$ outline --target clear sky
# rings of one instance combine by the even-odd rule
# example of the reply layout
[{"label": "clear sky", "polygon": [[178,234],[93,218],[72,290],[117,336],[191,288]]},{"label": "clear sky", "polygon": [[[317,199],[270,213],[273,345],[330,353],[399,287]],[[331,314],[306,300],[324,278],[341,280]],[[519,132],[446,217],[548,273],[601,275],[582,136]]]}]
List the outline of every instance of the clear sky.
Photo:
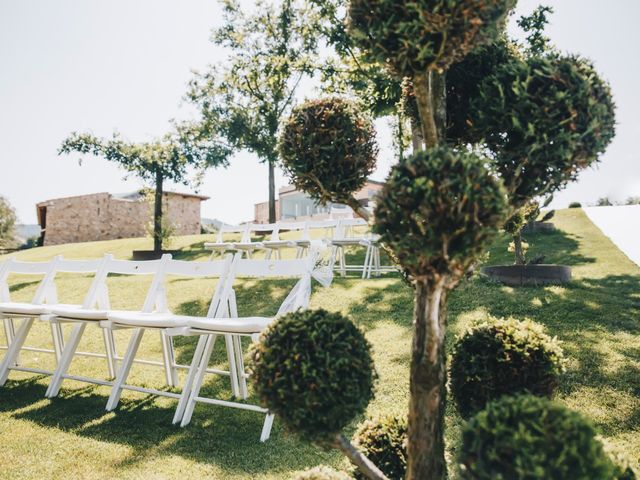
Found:
[{"label": "clear sky", "polygon": [[[77,155],[58,157],[56,151],[63,138],[73,131],[88,131],[108,137],[115,129],[131,140],[148,140],[165,132],[170,118],[188,118],[193,112],[181,100],[192,71],[223,60],[225,54],[209,42],[210,31],[220,23],[220,8],[215,0],[0,0],[0,194],[10,199],[22,223],[36,223],[35,203],[46,199],[104,191],[115,193],[131,191],[142,185],[135,178],[124,180],[122,170],[102,159],[88,158],[80,167]],[[640,76],[640,30],[636,24],[640,14],[639,0],[547,0],[556,9],[548,33],[560,50],[579,53],[591,58],[602,75],[611,82],[618,107],[617,136],[598,167],[582,174],[580,180],[555,197],[558,208],[574,200],[590,203],[605,195],[617,200],[640,194],[640,154],[636,144],[640,138],[640,97],[637,86]],[[235,223],[253,218],[253,204],[267,199],[267,169],[251,155],[241,152],[233,158],[231,168],[207,172],[199,192],[212,198],[203,204],[203,216]],[[389,149],[384,147],[375,178],[383,180],[393,160]],[[540,1],[520,0],[517,13],[529,13]],[[379,122],[383,147],[389,143],[383,122]],[[287,182],[278,172],[277,187]]]}]

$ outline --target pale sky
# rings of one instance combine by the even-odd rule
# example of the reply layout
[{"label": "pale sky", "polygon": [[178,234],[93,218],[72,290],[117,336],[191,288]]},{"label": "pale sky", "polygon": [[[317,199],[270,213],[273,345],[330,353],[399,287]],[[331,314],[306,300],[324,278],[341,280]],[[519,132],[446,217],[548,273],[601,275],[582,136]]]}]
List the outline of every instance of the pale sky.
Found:
[{"label": "pale sky", "polygon": [[[166,132],[170,118],[188,118],[193,112],[182,100],[192,69],[203,69],[207,64],[222,61],[225,54],[209,42],[210,30],[220,24],[220,10],[216,0],[0,0],[0,192],[16,209],[21,223],[36,223],[35,203],[46,199],[105,191],[116,193],[133,191],[142,185],[137,179],[123,180],[123,171],[103,159],[90,157],[79,167],[77,155],[57,157],[56,151],[64,137],[73,131],[88,131],[106,137],[116,130],[131,140],[144,141]],[[640,73],[640,31],[636,24],[640,11],[638,0],[559,0],[546,2],[556,9],[548,33],[559,49],[591,57],[600,73],[611,82],[618,109],[617,136],[598,167],[582,174],[579,181],[556,196],[555,206],[562,207],[575,200],[589,203],[606,194],[617,201],[640,193],[640,155],[636,143],[640,137],[640,97],[636,87]],[[240,152],[232,160],[231,168],[208,171],[199,192],[212,198],[203,204],[202,216],[233,223],[253,218],[253,204],[267,199],[267,169],[252,155]],[[378,123],[383,148],[375,178],[383,180],[393,160],[384,121]],[[529,13],[540,1],[520,0],[518,13]],[[278,172],[277,187],[287,183]]]}]

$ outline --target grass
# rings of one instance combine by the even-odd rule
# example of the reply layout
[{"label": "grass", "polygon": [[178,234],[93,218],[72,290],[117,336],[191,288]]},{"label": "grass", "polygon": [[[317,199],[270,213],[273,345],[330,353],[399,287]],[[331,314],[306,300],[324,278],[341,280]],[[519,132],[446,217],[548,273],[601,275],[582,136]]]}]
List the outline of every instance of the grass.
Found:
[{"label": "grass", "polygon": [[[150,478],[287,479],[295,471],[319,464],[348,468],[342,455],[299,442],[276,421],[270,441],[264,444],[257,442],[263,418],[254,413],[206,405],[197,406],[192,424],[184,430],[170,426],[175,402],[125,391],[120,408],[112,414],[104,411],[109,389],[67,381],[59,398],[50,401],[42,398],[49,378],[13,372],[7,385],[0,389],[0,432],[3,452],[0,458],[0,478]],[[566,286],[509,288],[475,277],[461,285],[451,296],[448,345],[475,320],[489,315],[532,319],[544,324],[550,333],[560,339],[570,362],[558,399],[591,418],[605,438],[629,457],[637,470],[640,440],[640,271],[577,209],[559,211],[554,221],[560,230],[528,236],[534,253],[546,253],[547,261],[573,265],[574,282]],[[407,405],[409,352],[411,335],[412,292],[396,275],[376,279],[338,278],[328,290],[315,286],[311,305],[349,314],[364,331],[373,345],[379,380],[375,399],[369,406],[367,415],[404,414]],[[129,258],[133,248],[148,248],[149,240],[135,239],[40,248],[16,254],[24,260],[45,260],[58,253],[70,258],[94,258],[108,251],[120,258]],[[285,281],[245,282],[238,284],[239,313],[274,312],[291,284]],[[169,301],[175,312],[204,313],[213,288],[210,281],[172,278],[168,285]],[[120,276],[109,279],[114,308],[141,305],[147,282]],[[67,275],[59,283],[61,301],[78,302],[90,279]],[[182,258],[205,259],[201,243],[212,236],[179,237],[172,247],[182,249]],[[136,365],[130,382],[155,387],[163,386],[161,369]],[[107,368],[100,359],[83,358],[73,363],[72,372],[105,377]],[[448,407],[447,436],[450,458],[454,458],[461,423],[452,406]],[[12,278],[12,295],[17,299],[28,299],[35,289],[34,279]],[[227,380],[211,376],[207,381],[205,394],[231,398]],[[510,262],[506,237],[500,238],[489,253],[489,263]],[[142,356],[160,359],[159,341],[154,334],[143,340]],[[180,339],[176,344],[179,361],[188,364],[193,347],[193,339]],[[98,329],[88,329],[82,350],[100,351],[101,344]],[[46,354],[24,353],[23,363],[52,367],[52,359]],[[46,346],[50,335],[45,325],[38,325],[30,344]],[[117,332],[120,353],[125,348],[128,332]],[[214,362],[225,365],[219,349]],[[351,433],[361,419],[357,419],[347,433]]]}]

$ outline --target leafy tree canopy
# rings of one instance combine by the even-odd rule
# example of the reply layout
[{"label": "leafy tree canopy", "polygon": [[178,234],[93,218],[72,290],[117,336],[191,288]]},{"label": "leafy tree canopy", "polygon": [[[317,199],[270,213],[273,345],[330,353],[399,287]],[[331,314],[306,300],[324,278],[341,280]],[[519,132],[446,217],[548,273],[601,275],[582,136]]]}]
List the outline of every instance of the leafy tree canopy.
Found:
[{"label": "leafy tree canopy", "polygon": [[16,217],[15,211],[8,201],[5,197],[0,196],[0,247],[5,247],[12,246],[15,238],[15,226],[17,218]]}]

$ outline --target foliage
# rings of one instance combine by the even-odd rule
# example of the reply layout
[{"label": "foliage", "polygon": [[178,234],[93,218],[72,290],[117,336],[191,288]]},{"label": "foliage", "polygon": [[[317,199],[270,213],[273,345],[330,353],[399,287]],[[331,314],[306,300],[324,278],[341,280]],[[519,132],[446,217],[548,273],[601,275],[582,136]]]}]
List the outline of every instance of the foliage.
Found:
[{"label": "foliage", "polygon": [[[394,416],[387,416],[367,421],[360,425],[353,439],[354,445],[368,457],[371,461],[377,465],[390,480],[401,480],[405,477],[407,458],[408,427],[406,418]],[[353,474],[357,480],[362,480],[366,478],[357,471]]]},{"label": "foliage", "polygon": [[515,0],[489,0],[481,2],[474,0],[466,0],[454,2],[447,0],[416,0],[405,2],[398,2],[394,0],[352,0],[349,7],[350,31],[357,45],[380,63],[386,63],[397,76],[412,76],[416,72],[423,72],[430,69],[440,70],[445,69],[452,63],[461,59],[477,46],[491,41],[503,26],[507,13],[515,4]]},{"label": "foliage", "polygon": [[629,196],[625,201],[625,205],[640,205],[640,196]]},{"label": "foliage", "polygon": [[551,50],[549,45],[550,39],[544,34],[544,30],[548,22],[548,16],[554,12],[552,7],[540,5],[533,11],[531,15],[521,17],[517,22],[519,27],[521,27],[526,34],[527,32],[528,53],[532,55],[541,55]]},{"label": "foliage", "polygon": [[373,396],[373,387],[375,375],[369,344],[360,330],[348,319],[338,313],[330,313],[321,309],[295,312],[278,318],[264,333],[261,340],[252,350],[252,370],[255,389],[264,404],[281,418],[288,429],[296,432],[307,440],[321,442],[329,441],[347,425],[357,415],[362,413]]},{"label": "foliage", "polygon": [[503,64],[495,73],[482,82],[479,95],[471,101],[472,127],[483,133],[486,145],[494,153],[496,166],[508,189],[513,206],[517,208],[534,197],[557,191],[576,177],[579,170],[595,163],[613,138],[615,123],[614,106],[608,84],[601,79],[587,60],[574,56],[532,56],[522,61]]},{"label": "foliage", "polygon": [[485,133],[474,125],[470,105],[481,93],[480,86],[485,79],[494,75],[498,68],[510,62],[517,62],[522,60],[523,56],[516,45],[504,36],[500,36],[494,42],[476,48],[463,59],[450,67],[446,76],[447,121],[446,128],[446,138],[449,143],[458,145],[475,144],[482,143]]},{"label": "foliage", "polygon": [[485,407],[487,403],[504,395],[510,395],[527,392],[539,396],[551,397],[557,388],[560,376],[564,369],[564,355],[556,339],[548,336],[541,325],[530,321],[504,320],[490,319],[476,325],[465,333],[455,344],[451,367],[451,390],[461,415],[466,419]]},{"label": "foliage", "polygon": [[607,197],[602,197],[598,199],[596,203],[596,206],[612,206],[614,205],[612,201]]},{"label": "foliage", "polygon": [[505,193],[499,181],[486,170],[484,159],[474,154],[442,147],[416,153],[394,167],[377,199],[374,230],[396,255],[399,262],[411,275],[432,277],[452,273],[458,277],[464,274],[474,261],[482,254],[504,220],[506,205]]},{"label": "foliage", "polygon": [[306,470],[296,475],[292,480],[349,480],[350,477],[343,472],[339,472],[329,467],[323,466],[319,466]]},{"label": "foliage", "polygon": [[571,202],[568,206],[568,208],[582,208],[582,206],[580,202]]},{"label": "foliage", "polygon": [[488,405],[486,409],[470,420],[463,430],[461,447],[459,452],[460,474],[461,479],[500,479],[521,480],[528,479],[563,480],[570,478],[576,480],[613,479],[614,466],[606,454],[593,426],[579,414],[547,399],[526,395],[512,397],[507,396]]},{"label": "foliage", "polygon": [[237,0],[223,0],[224,12],[223,25],[213,34],[213,42],[230,52],[224,67],[210,66],[207,72],[196,75],[190,84],[187,98],[198,107],[202,115],[201,129],[203,133],[222,136],[233,149],[243,149],[255,153],[259,159],[269,164],[269,192],[270,222],[275,220],[275,197],[274,168],[278,159],[276,150],[277,132],[279,124],[289,113],[296,100],[296,95],[302,80],[313,71],[313,56],[316,50],[316,36],[306,8],[293,0],[275,1],[261,0],[256,3],[254,13],[247,15]]},{"label": "foliage", "polygon": [[24,250],[37,247],[39,241],[39,237],[31,237],[27,239],[26,239],[24,243],[18,247],[20,250]]},{"label": "foliage", "polygon": [[0,247],[5,247],[12,246],[15,238],[15,225],[17,220],[14,208],[10,204],[6,197],[0,196]]},{"label": "foliage", "polygon": [[308,101],[296,107],[282,128],[278,146],[284,170],[297,188],[308,193],[311,197],[323,204],[327,202],[350,203],[353,193],[362,188],[375,167],[378,150],[374,137],[374,128],[371,120],[355,102],[336,97],[325,98],[326,99]]}]

